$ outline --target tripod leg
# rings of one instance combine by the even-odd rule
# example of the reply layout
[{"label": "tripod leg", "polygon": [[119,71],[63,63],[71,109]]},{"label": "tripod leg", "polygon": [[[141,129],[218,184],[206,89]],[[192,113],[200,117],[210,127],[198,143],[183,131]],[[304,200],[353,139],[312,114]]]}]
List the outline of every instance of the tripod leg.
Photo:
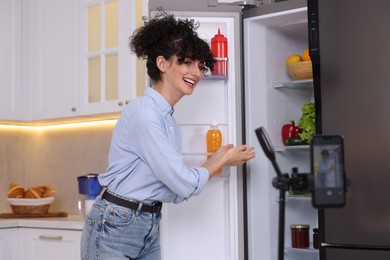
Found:
[{"label": "tripod leg", "polygon": [[285,199],[286,201],[285,194],[285,190],[282,188],[280,188],[279,191],[279,231],[278,256],[278,260],[284,260],[284,234],[285,216]]}]

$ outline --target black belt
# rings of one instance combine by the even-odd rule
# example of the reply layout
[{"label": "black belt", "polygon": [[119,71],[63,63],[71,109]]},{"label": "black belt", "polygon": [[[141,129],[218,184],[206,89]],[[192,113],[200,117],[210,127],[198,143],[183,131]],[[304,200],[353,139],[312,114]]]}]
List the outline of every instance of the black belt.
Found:
[{"label": "black belt", "polygon": [[[145,212],[154,213],[156,213],[155,214],[160,212],[162,208],[162,203],[160,202],[156,202],[152,204],[144,204],[137,202],[133,202],[116,196],[106,191],[104,191],[103,195],[102,193],[102,198],[117,205],[128,208],[134,210],[138,210]],[[139,210],[140,204],[142,204],[142,205]]]}]

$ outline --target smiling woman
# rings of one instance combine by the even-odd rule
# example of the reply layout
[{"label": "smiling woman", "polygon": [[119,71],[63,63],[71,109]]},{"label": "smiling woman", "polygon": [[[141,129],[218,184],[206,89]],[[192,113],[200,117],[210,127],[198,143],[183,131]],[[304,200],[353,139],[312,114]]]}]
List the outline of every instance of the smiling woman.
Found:
[{"label": "smiling woman", "polygon": [[196,31],[197,25],[190,19],[181,20],[169,15],[163,15],[152,20],[136,31],[131,38],[130,46],[137,56],[146,60],[147,71],[154,85],[146,89],[145,93],[125,107],[114,129],[109,157],[109,165],[107,171],[99,176],[99,182],[104,188],[102,195],[97,198],[86,219],[82,237],[82,259],[119,259],[156,260],[160,259],[159,225],[163,203],[179,203],[201,193],[208,181],[212,177],[224,166],[236,166],[241,165],[254,157],[253,147],[248,148],[244,145],[234,146],[230,144],[223,146],[199,167],[186,167],[181,150],[181,130],[173,116],[174,106],[183,96],[192,94],[203,75],[208,69],[212,70],[215,60],[207,43],[198,37]]}]

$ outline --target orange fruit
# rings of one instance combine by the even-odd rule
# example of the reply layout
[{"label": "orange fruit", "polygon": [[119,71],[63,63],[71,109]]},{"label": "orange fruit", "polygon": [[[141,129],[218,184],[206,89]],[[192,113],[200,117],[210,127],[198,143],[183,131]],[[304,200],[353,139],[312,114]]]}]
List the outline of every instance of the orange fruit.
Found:
[{"label": "orange fruit", "polygon": [[286,64],[289,64],[302,61],[302,57],[298,54],[291,54],[291,56],[290,54],[286,60]]},{"label": "orange fruit", "polygon": [[303,53],[302,56],[302,60],[305,61],[311,61],[311,59],[309,55],[309,50],[310,49],[306,48]]}]

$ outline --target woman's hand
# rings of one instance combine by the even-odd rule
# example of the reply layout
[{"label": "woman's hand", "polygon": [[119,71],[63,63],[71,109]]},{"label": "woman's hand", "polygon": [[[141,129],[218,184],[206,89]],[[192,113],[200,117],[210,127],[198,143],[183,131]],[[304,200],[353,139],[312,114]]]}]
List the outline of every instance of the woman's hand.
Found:
[{"label": "woman's hand", "polygon": [[227,149],[225,153],[227,153],[224,155],[228,158],[224,165],[227,166],[237,166],[241,165],[255,157],[254,147],[249,147],[248,149],[246,145],[242,145],[234,147],[233,145],[227,145],[223,147],[220,148],[223,149]]},{"label": "woman's hand", "polygon": [[234,146],[232,143],[227,145],[223,146],[208,159],[202,166],[207,168],[211,177],[220,169],[224,166],[237,166],[241,165],[255,157],[254,147],[249,147],[248,149],[246,145]]}]

